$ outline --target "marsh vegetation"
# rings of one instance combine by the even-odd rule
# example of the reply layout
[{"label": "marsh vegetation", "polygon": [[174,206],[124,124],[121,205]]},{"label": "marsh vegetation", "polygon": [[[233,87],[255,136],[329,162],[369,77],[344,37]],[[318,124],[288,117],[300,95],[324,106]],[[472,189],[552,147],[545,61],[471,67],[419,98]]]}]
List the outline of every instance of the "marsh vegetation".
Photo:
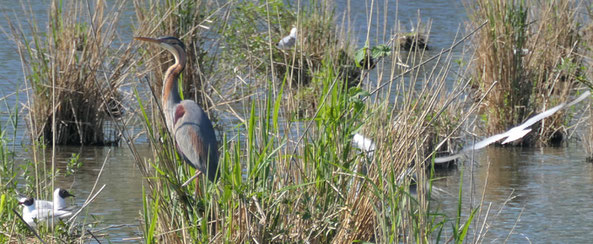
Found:
[{"label": "marsh vegetation", "polygon": [[[93,237],[92,226],[68,223],[52,228],[38,228],[39,240],[14,213],[18,192],[46,200],[53,190],[55,178],[67,173],[55,171],[54,156],[45,154],[59,144],[104,145],[120,141],[130,150],[137,170],[142,174],[142,209],[138,216],[145,243],[247,242],[278,243],[305,241],[312,243],[481,242],[485,240],[489,210],[482,200],[468,209],[460,186],[454,216],[445,215],[436,205],[434,157],[454,152],[479,137],[500,133],[549,108],[568,101],[588,88],[588,19],[577,14],[583,7],[579,1],[541,2],[478,1],[465,3],[469,17],[466,30],[450,41],[450,48],[428,53],[431,39],[430,25],[418,19],[410,42],[415,48],[405,48],[400,37],[409,31],[383,19],[384,28],[375,37],[369,34],[380,17],[370,4],[366,39],[359,40],[346,20],[352,17],[336,15],[334,2],[311,0],[299,5],[278,1],[159,1],[137,0],[108,4],[100,0],[50,1],[46,29],[33,18],[14,18],[6,35],[13,40],[21,59],[27,86],[27,99],[24,113],[10,107],[12,125],[26,122],[30,136],[31,158],[17,166],[10,134],[0,133],[0,242],[56,241],[83,242]],[[120,38],[118,21],[125,10],[133,12],[133,36],[177,36],[185,43],[189,61],[179,80],[182,97],[199,103],[213,121],[218,133],[221,178],[214,184],[202,177],[200,185],[181,185],[196,172],[179,157],[174,141],[165,126],[160,99],[164,71],[174,61],[166,51]],[[573,107],[544,120],[520,145],[528,146],[555,145],[565,143],[573,131],[593,126],[582,114],[583,108]],[[371,152],[354,147],[353,138],[358,132],[373,140],[377,148]],[[275,44],[294,27],[298,34],[294,47],[282,49]],[[151,153],[140,153],[138,137],[145,137]],[[582,137],[591,156],[592,131]],[[143,128],[139,133],[126,128],[135,121]],[[82,166],[74,155],[71,174]],[[105,121],[113,122],[112,133],[105,133]],[[382,7],[388,9],[394,2],[385,0]],[[130,93],[120,88],[134,83]]]}]

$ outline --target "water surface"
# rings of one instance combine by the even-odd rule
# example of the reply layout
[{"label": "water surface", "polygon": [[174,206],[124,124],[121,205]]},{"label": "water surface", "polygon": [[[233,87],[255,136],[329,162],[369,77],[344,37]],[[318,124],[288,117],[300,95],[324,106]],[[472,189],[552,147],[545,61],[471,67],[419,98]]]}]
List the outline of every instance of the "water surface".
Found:
[{"label": "water surface", "polygon": [[[485,240],[498,243],[506,239],[511,243],[589,243],[593,234],[593,182],[593,164],[585,162],[585,154],[576,144],[565,148],[487,148],[484,152],[477,155],[474,165],[465,163],[460,170],[453,171],[441,180],[435,182],[435,186],[445,190],[452,195],[438,197],[438,205],[449,216],[455,216],[461,171],[463,170],[463,204],[466,217],[469,211],[472,188],[470,184],[473,175],[473,207],[477,206],[484,192],[484,208],[491,204],[491,208],[487,223],[489,227]],[[483,221],[477,221],[481,225]]]}]

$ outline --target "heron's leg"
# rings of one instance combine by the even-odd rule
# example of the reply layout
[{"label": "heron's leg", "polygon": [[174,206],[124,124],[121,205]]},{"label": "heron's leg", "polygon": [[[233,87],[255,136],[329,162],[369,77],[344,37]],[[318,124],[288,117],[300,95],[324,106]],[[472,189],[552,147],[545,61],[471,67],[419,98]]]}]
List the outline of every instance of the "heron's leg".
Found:
[{"label": "heron's leg", "polygon": [[196,173],[185,182],[182,185],[182,187],[184,187],[188,185],[191,181],[199,177],[200,174],[202,174],[202,172],[198,170],[196,170]]}]

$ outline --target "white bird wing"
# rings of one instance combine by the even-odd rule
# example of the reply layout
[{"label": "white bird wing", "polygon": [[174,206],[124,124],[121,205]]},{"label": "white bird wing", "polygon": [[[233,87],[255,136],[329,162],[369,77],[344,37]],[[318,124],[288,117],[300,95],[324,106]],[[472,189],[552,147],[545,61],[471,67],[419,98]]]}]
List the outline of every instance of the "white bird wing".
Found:
[{"label": "white bird wing", "polygon": [[449,155],[451,156],[439,157],[435,158],[434,161],[436,163],[443,163],[447,162],[452,161],[463,156],[463,153],[457,153],[459,154]]},{"label": "white bird wing", "polygon": [[502,139],[508,136],[506,131],[505,133],[499,134],[494,135],[476,143],[470,146],[465,146],[467,147],[463,148],[461,152],[468,152],[474,150],[478,150],[485,147]]},{"label": "white bird wing", "polygon": [[517,140],[523,137],[531,131],[533,129],[525,129],[521,130],[511,130],[507,132],[508,136],[502,143],[502,144],[506,144],[513,141]]},{"label": "white bird wing", "polygon": [[36,210],[37,209],[53,209],[54,205],[53,202],[45,200],[35,200],[34,202]]},{"label": "white bird wing", "polygon": [[569,107],[575,104],[580,102],[586,98],[590,96],[591,92],[589,91],[584,92],[581,96],[580,96],[576,99],[568,104],[567,103],[567,107]]},{"label": "white bird wing", "polygon": [[63,218],[68,217],[72,215],[72,212],[71,211],[63,210],[57,210],[54,212],[54,216],[58,218]]},{"label": "white bird wing", "polygon": [[353,141],[355,147],[365,152],[371,152],[375,150],[375,145],[372,141],[371,139],[365,137],[360,134],[356,133],[354,136],[352,141]]},{"label": "white bird wing", "polygon": [[590,95],[590,91],[587,91],[582,94],[578,98],[567,104],[565,103],[560,104],[537,115],[527,120],[527,121],[520,125],[514,128],[520,127],[521,129],[525,129],[539,121],[552,115],[561,109],[565,107],[569,107],[575,104],[580,102],[586,98]]},{"label": "white bird wing", "polygon": [[54,211],[53,209],[42,208],[44,209],[36,209],[31,212],[31,216],[33,219],[42,220],[46,219],[51,218],[52,214],[56,218],[64,218],[72,215],[72,212],[63,210],[58,210]]},{"label": "white bird wing", "polygon": [[511,129],[512,130],[516,128],[521,128],[521,130],[525,129],[538,122],[539,121],[552,115],[561,109],[567,104],[563,103],[559,105],[558,105],[539,114],[529,119],[522,124]]}]

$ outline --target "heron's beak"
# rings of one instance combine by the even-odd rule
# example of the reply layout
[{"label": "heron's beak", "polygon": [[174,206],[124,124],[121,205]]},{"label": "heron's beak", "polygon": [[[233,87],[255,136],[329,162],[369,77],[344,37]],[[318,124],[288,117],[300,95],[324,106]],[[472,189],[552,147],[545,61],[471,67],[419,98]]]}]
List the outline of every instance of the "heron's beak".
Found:
[{"label": "heron's beak", "polygon": [[134,37],[135,40],[137,40],[149,42],[159,44],[161,43],[161,40],[153,38],[145,37]]}]

